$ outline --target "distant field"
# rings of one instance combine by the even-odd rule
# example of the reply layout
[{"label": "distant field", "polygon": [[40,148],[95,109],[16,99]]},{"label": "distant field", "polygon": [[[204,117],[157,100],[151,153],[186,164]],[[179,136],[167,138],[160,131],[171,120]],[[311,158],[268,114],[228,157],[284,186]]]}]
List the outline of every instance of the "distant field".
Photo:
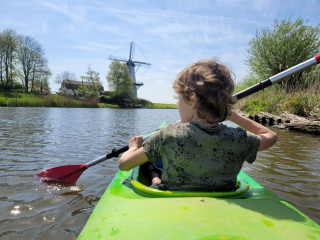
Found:
[{"label": "distant field", "polygon": [[177,105],[175,104],[171,104],[157,103],[153,103],[153,107],[151,108],[160,109],[177,109]]}]

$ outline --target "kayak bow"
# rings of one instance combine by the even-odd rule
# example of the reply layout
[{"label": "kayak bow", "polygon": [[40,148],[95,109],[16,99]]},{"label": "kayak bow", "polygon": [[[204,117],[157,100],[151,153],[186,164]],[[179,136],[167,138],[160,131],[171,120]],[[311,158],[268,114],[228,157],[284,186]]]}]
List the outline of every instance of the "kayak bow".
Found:
[{"label": "kayak bow", "polygon": [[[142,184],[139,167],[127,172],[119,171],[110,185],[98,203],[77,240],[92,239],[196,239],[265,239],[269,240],[284,239],[320,239],[320,226],[301,212],[262,186],[242,171],[238,176],[238,181],[250,183],[250,188],[241,194],[232,197],[228,196],[211,197],[205,196],[190,196],[186,193],[178,197],[154,195],[154,190]],[[140,187],[145,188],[142,192]],[[140,183],[137,186],[134,182]],[[166,191],[156,190],[165,193]]]}]

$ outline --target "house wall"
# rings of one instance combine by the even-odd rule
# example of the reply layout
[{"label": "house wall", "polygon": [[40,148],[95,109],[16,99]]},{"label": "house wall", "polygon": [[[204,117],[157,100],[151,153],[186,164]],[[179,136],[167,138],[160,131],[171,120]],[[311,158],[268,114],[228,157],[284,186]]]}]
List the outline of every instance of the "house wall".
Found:
[{"label": "house wall", "polygon": [[61,92],[66,95],[73,95],[78,96],[78,90],[67,89],[64,85],[61,89]]}]

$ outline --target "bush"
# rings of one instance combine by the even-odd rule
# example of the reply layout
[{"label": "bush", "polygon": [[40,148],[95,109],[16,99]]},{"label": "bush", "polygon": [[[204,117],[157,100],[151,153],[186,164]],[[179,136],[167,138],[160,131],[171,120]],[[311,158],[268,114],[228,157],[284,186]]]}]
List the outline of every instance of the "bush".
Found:
[{"label": "bush", "polygon": [[279,105],[280,105],[282,98],[283,94],[279,94],[278,95],[279,91],[275,86],[272,87],[264,90],[257,93],[238,102],[236,105],[239,109],[248,113],[249,114],[256,114],[260,112],[266,112],[278,114],[280,109]]},{"label": "bush", "polygon": [[6,98],[2,96],[0,96],[0,107],[4,107],[7,106]]},{"label": "bush", "polygon": [[256,114],[260,112],[268,112],[274,114],[279,114],[284,111],[300,116],[318,119],[320,115],[320,93],[319,88],[314,88],[307,90],[296,92],[291,93],[287,93],[285,89],[280,88],[279,86],[273,86],[263,91],[256,93],[248,97],[241,100],[236,104],[236,108],[249,114]]},{"label": "bush", "polygon": [[[265,79],[285,70],[314,56],[318,53],[320,45],[320,24],[314,27],[307,24],[309,21],[299,18],[293,21],[290,17],[289,19],[280,20],[276,19],[272,27],[264,27],[258,31],[253,39],[249,42],[248,57],[247,61],[250,71],[259,77],[259,79]],[[295,89],[297,85],[308,87],[308,85],[300,72],[281,81],[281,85],[288,93]]]},{"label": "bush", "polygon": [[0,83],[0,90],[13,92],[17,92],[21,93],[25,92],[25,88],[24,85],[17,82],[13,82],[13,83],[9,85],[3,84],[5,83]]},{"label": "bush", "polygon": [[153,107],[153,103],[150,101],[143,99],[135,98],[133,101],[133,102],[135,106],[139,106],[147,108],[151,108]]},{"label": "bush", "polygon": [[122,108],[132,107],[133,103],[133,100],[132,99],[128,99],[124,98],[123,97],[118,95],[114,95],[114,96],[104,98],[106,99],[106,102],[105,103],[118,105],[119,106]]},{"label": "bush", "polygon": [[293,114],[304,117],[309,117],[311,112],[319,107],[320,96],[318,95],[309,94],[303,93],[299,93],[296,95],[291,97],[284,105],[284,109],[288,111]]},{"label": "bush", "polygon": [[109,103],[111,98],[111,97],[103,95],[102,94],[99,98],[99,102],[102,103]]}]

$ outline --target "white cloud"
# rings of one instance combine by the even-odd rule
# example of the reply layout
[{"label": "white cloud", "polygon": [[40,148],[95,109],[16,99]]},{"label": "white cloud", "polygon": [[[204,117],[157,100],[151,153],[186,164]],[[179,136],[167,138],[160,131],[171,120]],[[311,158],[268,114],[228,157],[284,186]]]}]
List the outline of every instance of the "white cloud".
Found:
[{"label": "white cloud", "polygon": [[58,1],[54,2],[50,1],[43,1],[39,3],[43,4],[42,5],[47,7],[54,11],[62,14],[70,18],[73,22],[78,23],[82,23],[86,21],[86,6],[77,4],[71,5],[73,6],[68,5],[68,2],[64,1]]}]

